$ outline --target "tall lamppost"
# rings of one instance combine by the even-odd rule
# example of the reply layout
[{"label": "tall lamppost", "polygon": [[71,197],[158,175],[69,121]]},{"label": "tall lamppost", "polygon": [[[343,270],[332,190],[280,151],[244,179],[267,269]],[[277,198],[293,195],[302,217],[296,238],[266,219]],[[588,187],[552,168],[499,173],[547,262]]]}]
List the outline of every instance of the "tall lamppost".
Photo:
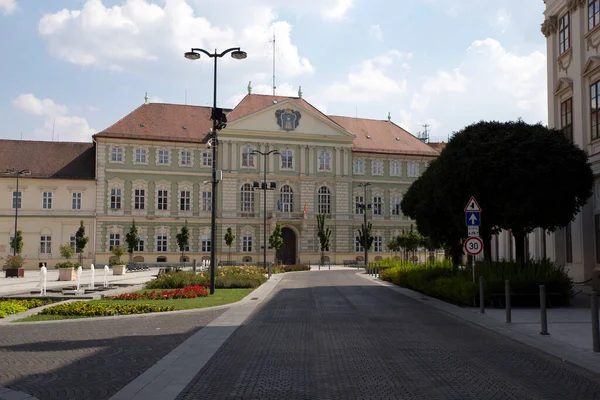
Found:
[{"label": "tall lamppost", "polygon": [[227,120],[223,110],[217,107],[217,59],[231,52],[232,58],[241,60],[247,58],[247,54],[238,47],[235,48],[230,48],[220,53],[216,51],[212,53],[200,48],[194,48],[184,54],[185,58],[192,60],[200,59],[201,56],[199,52],[206,54],[209,58],[214,58],[213,107],[211,117],[213,124],[210,142],[212,149],[212,196],[211,219],[211,245],[210,268],[210,294],[214,294],[215,288],[215,276],[216,268],[215,259],[216,240],[216,212],[217,204],[216,200],[217,196],[217,148],[218,144],[217,135],[217,131],[223,129],[226,125]]},{"label": "tall lamppost", "polygon": [[17,248],[16,237],[17,239],[18,210],[22,203],[22,197],[19,192],[19,175],[27,175],[31,174],[29,169],[18,170],[14,168],[5,170],[5,174],[10,175],[16,175],[16,188],[14,200],[15,216],[15,222],[14,235],[12,244],[13,248],[13,256],[16,256],[17,252]]},{"label": "tall lamppost", "polygon": [[363,212],[363,218],[364,222],[363,229],[363,245],[364,251],[365,267],[368,263],[368,245],[367,247],[368,242],[367,227],[367,209],[371,209],[371,204],[367,204],[367,186],[371,185],[370,181],[365,183],[361,183],[357,186],[364,188],[364,198],[362,204],[357,205]]},{"label": "tall lamppost", "polygon": [[[263,240],[263,252],[264,264],[266,267],[267,253],[267,246],[266,237],[267,221],[266,204],[267,182],[267,156],[270,154],[279,155],[280,153],[276,150],[272,150],[267,152],[263,152],[256,150],[252,150],[251,154],[258,154],[263,155],[264,163],[263,161],[264,172],[264,176],[262,188],[263,190],[263,221],[264,225]],[[271,278],[272,273],[272,269],[269,263],[268,270],[268,277]],[[272,182],[270,190],[274,190],[276,186],[275,182]],[[257,188],[257,183],[256,181],[254,187]]]}]

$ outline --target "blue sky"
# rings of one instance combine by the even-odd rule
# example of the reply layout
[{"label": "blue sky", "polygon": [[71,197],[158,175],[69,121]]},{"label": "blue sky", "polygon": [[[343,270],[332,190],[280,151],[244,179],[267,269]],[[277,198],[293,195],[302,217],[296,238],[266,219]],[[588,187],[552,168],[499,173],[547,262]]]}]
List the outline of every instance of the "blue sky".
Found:
[{"label": "blue sky", "polygon": [[431,139],[445,139],[454,131],[481,119],[510,120],[520,117],[529,122],[547,122],[545,37],[540,33],[544,7],[543,0],[307,0],[294,2],[271,0],[0,0],[0,55],[0,138],[42,140],[58,140],[90,141],[93,133],[103,130],[143,103],[146,91],[151,102],[185,103],[196,105],[212,105],[212,63],[206,58],[191,62],[182,56],[191,46],[222,49],[239,46],[248,52],[247,60],[222,59],[219,63],[218,106],[233,107],[246,94],[248,82],[252,81],[253,93],[271,93],[273,48],[270,39],[276,33],[276,94],[296,96],[301,85],[304,98],[328,114],[384,119],[390,111],[392,120],[416,135],[428,123]]}]

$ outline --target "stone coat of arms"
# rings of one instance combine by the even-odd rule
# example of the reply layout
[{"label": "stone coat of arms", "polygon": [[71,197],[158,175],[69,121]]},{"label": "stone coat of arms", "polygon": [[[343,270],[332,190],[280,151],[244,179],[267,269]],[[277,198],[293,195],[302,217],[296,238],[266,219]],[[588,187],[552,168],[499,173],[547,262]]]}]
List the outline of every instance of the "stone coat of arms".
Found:
[{"label": "stone coat of arms", "polygon": [[288,132],[295,130],[298,126],[301,118],[301,113],[296,110],[292,110],[289,108],[285,109],[280,109],[275,112],[275,115],[277,120],[277,124],[284,130]]}]

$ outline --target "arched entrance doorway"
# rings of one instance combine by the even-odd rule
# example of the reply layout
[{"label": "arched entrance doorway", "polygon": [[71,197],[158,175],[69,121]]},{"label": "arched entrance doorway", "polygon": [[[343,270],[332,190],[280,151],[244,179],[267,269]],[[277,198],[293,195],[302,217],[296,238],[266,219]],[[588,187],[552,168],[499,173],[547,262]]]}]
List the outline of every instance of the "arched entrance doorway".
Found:
[{"label": "arched entrance doorway", "polygon": [[290,228],[284,227],[282,231],[283,244],[277,252],[277,259],[281,261],[283,264],[292,265],[296,263],[296,235],[294,231]]}]

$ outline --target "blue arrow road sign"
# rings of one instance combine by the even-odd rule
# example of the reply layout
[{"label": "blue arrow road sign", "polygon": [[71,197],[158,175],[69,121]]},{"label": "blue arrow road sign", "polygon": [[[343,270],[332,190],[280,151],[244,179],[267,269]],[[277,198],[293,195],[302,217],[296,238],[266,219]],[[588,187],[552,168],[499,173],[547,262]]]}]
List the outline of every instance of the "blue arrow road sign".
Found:
[{"label": "blue arrow road sign", "polygon": [[480,226],[481,224],[481,213],[479,212],[466,212],[465,214],[467,227],[468,226]]}]

